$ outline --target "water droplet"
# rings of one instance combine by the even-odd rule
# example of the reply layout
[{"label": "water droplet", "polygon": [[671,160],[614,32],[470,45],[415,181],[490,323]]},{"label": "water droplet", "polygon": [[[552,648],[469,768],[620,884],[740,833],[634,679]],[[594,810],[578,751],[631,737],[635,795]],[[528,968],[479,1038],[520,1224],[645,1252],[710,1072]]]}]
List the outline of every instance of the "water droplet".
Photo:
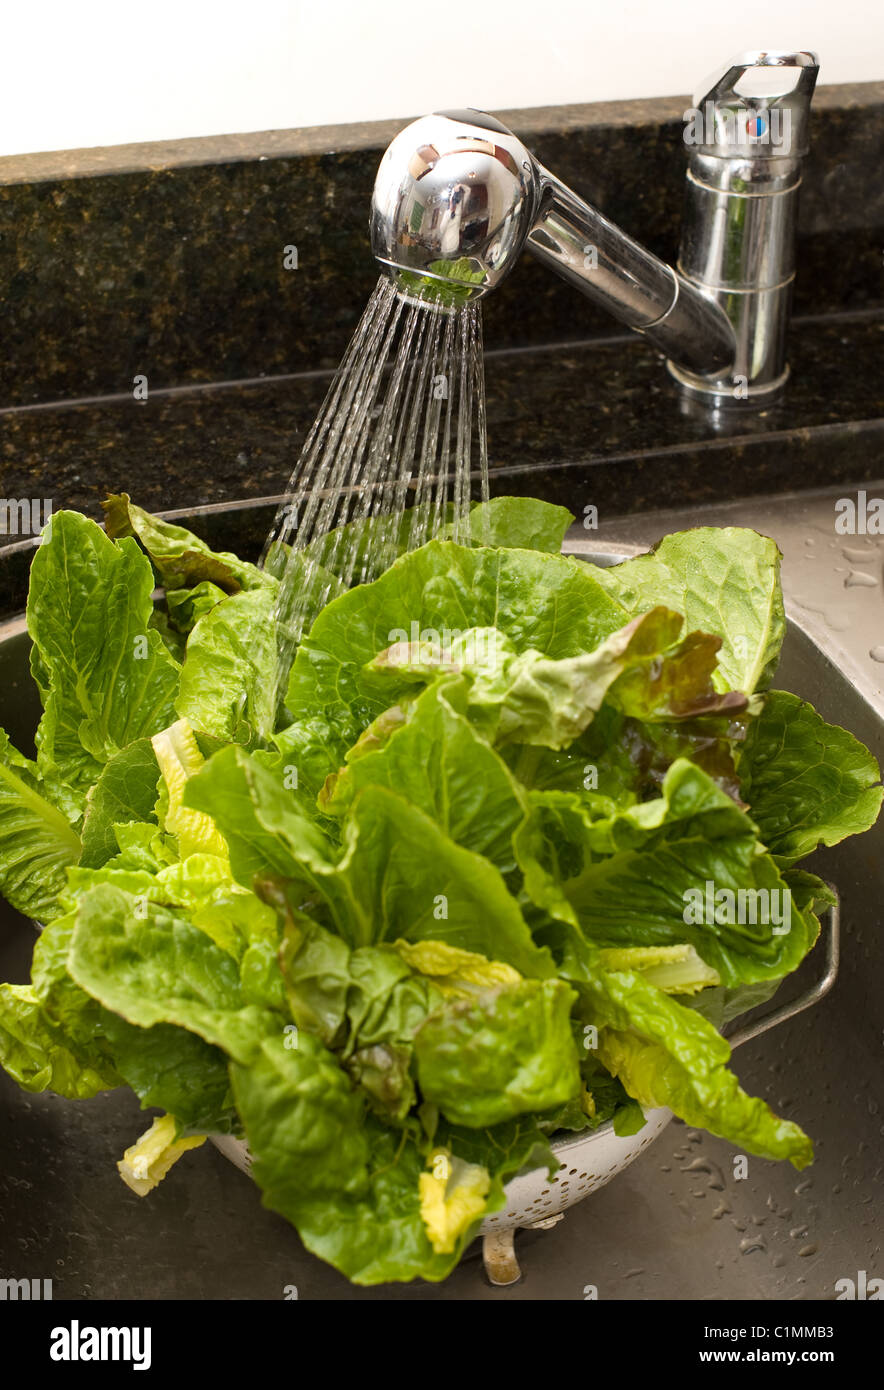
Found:
[{"label": "water droplet", "polygon": [[801,1248],[798,1253],[800,1257],[808,1257],[817,1253],[819,1248],[816,1243],[812,1243]]},{"label": "water droplet", "polygon": [[869,588],[878,586],[878,581],[876,577],[867,574],[861,571],[850,571],[844,580],[844,588],[863,587]]},{"label": "water droplet", "polygon": [[797,1185],[794,1190],[795,1195],[800,1195],[811,1188],[813,1185],[813,1179],[808,1178]]},{"label": "water droplet", "polygon": [[884,663],[884,645],[880,645],[870,649],[869,656],[875,661]]},{"label": "water droplet", "polygon": [[709,1174],[708,1188],[717,1191],[723,1191],[725,1187],[724,1175],[719,1165],[704,1157],[698,1156],[680,1171],[687,1172],[705,1172]]},{"label": "water droplet", "polygon": [[806,1235],[808,1230],[807,1224],[790,1230],[789,1234],[791,1239],[798,1239]]},{"label": "water droplet", "polygon": [[853,546],[842,548],[842,554],[845,559],[852,563],[867,563],[874,555],[875,547],[871,544],[866,547]]},{"label": "water droplet", "polygon": [[741,1240],[739,1248],[742,1254],[747,1254],[757,1250],[766,1251],[766,1246],[763,1240],[757,1236],[749,1236]]},{"label": "water droplet", "polygon": [[851,618],[848,614],[834,610],[828,604],[822,606],[817,598],[811,599],[800,597],[796,592],[793,596],[793,602],[799,607],[808,612],[818,615],[827,626],[834,632],[847,631],[851,626]]}]

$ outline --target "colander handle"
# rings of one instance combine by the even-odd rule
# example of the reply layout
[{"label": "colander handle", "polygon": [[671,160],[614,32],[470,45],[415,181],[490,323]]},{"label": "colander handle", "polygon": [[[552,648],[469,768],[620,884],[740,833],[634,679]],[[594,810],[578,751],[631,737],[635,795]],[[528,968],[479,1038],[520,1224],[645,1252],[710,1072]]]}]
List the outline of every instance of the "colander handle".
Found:
[{"label": "colander handle", "polygon": [[824,973],[810,986],[795,999],[781,1005],[762,1017],[747,1023],[726,1038],[732,1049],[757,1037],[816,1003],[826,995],[834,984],[838,973],[840,954],[840,905],[837,899],[824,916],[828,921],[826,959]]}]

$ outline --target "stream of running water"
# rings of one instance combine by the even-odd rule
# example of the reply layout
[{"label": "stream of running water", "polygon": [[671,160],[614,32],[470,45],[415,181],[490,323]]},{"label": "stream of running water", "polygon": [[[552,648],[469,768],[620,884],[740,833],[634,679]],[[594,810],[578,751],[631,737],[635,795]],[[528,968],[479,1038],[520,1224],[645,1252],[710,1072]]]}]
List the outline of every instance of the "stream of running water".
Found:
[{"label": "stream of running water", "polygon": [[488,477],[481,316],[477,302],[446,310],[433,303],[403,297],[384,276],[374,290],[303,447],[265,546],[261,562],[281,580],[276,615],[278,659],[275,685],[278,704],[301,636],[339,589],[376,578],[403,551],[415,549],[439,534],[465,545],[471,541],[470,510],[474,484],[479,500],[488,500]]}]

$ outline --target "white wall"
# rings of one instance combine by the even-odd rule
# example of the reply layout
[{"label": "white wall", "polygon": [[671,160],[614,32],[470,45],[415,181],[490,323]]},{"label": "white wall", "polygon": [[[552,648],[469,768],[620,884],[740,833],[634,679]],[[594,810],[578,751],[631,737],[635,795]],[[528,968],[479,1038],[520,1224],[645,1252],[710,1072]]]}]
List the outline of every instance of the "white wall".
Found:
[{"label": "white wall", "polygon": [[742,50],[765,47],[814,48],[822,56],[821,83],[884,79],[884,0],[694,0],[677,4],[656,0],[484,0],[471,6],[398,0],[153,0],[141,5],[112,0],[6,0],[0,19],[0,155],[403,116],[443,107],[472,106],[493,109],[690,92],[709,71]]}]

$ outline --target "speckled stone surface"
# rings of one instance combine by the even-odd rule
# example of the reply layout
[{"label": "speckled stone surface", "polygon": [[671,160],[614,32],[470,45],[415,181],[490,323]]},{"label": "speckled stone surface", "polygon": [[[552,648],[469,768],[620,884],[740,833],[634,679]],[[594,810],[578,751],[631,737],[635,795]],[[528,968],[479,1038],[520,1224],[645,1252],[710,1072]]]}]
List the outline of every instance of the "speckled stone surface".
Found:
[{"label": "speckled stone surface", "polygon": [[[0,309],[3,319],[0,406],[131,391],[134,375],[145,374],[153,388],[311,370],[336,365],[377,274],[366,236],[369,199],[379,156],[403,120],[0,159]],[[884,83],[818,89],[801,201],[795,311],[802,314],[884,305],[882,150],[884,146]],[[682,117],[687,97],[501,112],[547,165],[653,250],[672,259],[679,241],[685,162]],[[486,340],[490,348],[616,336],[618,325],[526,257],[486,306]],[[283,267],[284,247],[298,246],[298,269]]]},{"label": "speckled stone surface", "polygon": [[[762,414],[733,412],[724,422],[689,413],[655,352],[634,335],[551,348],[489,352],[486,363],[488,433],[494,492],[542,495],[580,513],[586,504],[596,504],[601,516],[878,477],[884,456],[884,315],[858,315],[795,322],[791,341],[792,379],[784,401]],[[271,497],[284,493],[303,440],[328,386],[329,376],[319,373],[258,383],[156,394],[145,403],[124,400],[17,411],[0,416],[0,465],[6,497],[51,497],[54,509],[75,508],[101,518],[100,502],[108,491],[127,490],[148,509],[168,511]],[[198,522],[217,544],[256,554],[273,514],[273,505]],[[27,543],[0,536],[0,597],[6,613],[21,607],[26,589]]]},{"label": "speckled stone surface", "polygon": [[[396,121],[0,159],[0,291],[4,344],[0,370],[0,493],[5,498],[41,498],[97,516],[106,491],[126,488],[149,509],[190,511],[283,493],[303,441],[376,277],[366,232],[368,202],[378,156],[403,121]],[[761,415],[739,412],[717,422],[685,405],[653,351],[527,257],[485,305],[489,444],[495,492],[536,492],[579,511],[590,502],[606,515],[880,476],[884,427],[884,261],[880,249],[884,210],[884,84],[821,88],[815,98],[812,146],[802,196],[791,379],[784,401]],[[501,113],[548,165],[660,253],[671,257],[677,247],[684,171],[681,118],[686,97]],[[274,509],[271,504],[197,520],[215,542],[255,553]],[[7,614],[23,605],[30,545],[0,534],[0,607]],[[132,377],[148,375],[148,401],[133,400]],[[298,246],[298,270],[283,269],[283,247]]]}]

